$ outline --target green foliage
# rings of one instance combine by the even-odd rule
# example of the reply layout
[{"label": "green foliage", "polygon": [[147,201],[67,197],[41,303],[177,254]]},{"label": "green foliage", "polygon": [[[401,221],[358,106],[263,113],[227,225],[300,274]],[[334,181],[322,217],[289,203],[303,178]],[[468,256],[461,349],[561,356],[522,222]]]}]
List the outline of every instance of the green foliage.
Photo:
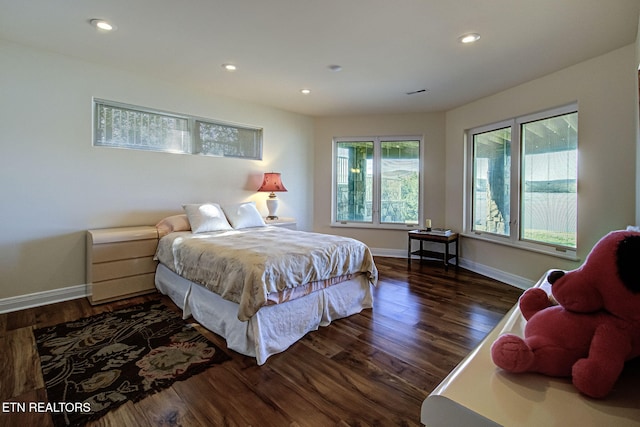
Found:
[{"label": "green foliage", "polygon": [[577,237],[575,232],[550,231],[534,229],[528,229],[523,231],[523,239],[536,241],[556,246],[561,246],[573,248],[577,248]]},{"label": "green foliage", "polygon": [[390,222],[403,223],[407,221],[418,222],[419,202],[419,177],[417,172],[408,172],[395,173],[384,179],[382,195],[382,211],[381,220],[384,222]]}]

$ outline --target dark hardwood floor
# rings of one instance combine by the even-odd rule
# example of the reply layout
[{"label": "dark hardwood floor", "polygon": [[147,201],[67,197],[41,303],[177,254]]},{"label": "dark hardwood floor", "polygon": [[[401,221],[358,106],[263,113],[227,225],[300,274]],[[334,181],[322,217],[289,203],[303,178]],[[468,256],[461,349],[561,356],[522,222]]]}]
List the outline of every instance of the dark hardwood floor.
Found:
[{"label": "dark hardwood floor", "polygon": [[[421,402],[437,385],[485,336],[517,300],[520,290],[462,269],[445,272],[440,265],[413,261],[409,270],[406,259],[377,258],[380,280],[375,292],[374,308],[334,323],[309,334],[285,352],[271,357],[264,366],[257,366],[255,360],[227,350],[224,340],[207,331],[203,332],[232,356],[232,360],[216,366],[134,404],[128,403],[89,425],[102,426],[418,426]],[[68,321],[158,297],[153,295],[91,307],[86,298],[0,315],[0,402],[45,402],[46,398],[32,329]],[[0,412],[0,426],[52,426],[48,414]],[[168,305],[175,307],[168,298],[162,297]]]}]

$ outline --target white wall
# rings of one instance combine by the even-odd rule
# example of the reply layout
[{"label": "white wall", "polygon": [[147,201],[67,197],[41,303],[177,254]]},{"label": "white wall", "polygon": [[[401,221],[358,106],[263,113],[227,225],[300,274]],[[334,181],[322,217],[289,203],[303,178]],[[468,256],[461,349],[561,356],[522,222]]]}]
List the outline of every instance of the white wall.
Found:
[{"label": "white wall", "polygon": [[[0,283],[0,299],[78,285],[85,284],[85,229],[131,225],[153,225],[165,215],[180,212],[182,203],[204,201],[233,201],[254,200],[266,216],[265,193],[256,193],[263,172],[279,171],[289,192],[280,194],[280,216],[297,216],[299,228],[310,229],[312,216],[313,122],[308,117],[203,93],[198,93],[142,75],[136,75],[9,43],[0,40]],[[264,148],[262,161],[171,154],[93,147],[91,143],[91,119],[92,97],[99,98],[264,128]]]},{"label": "white wall", "polygon": [[443,226],[445,222],[445,213],[444,209],[445,193],[444,181],[445,177],[445,156],[444,113],[416,114],[327,117],[315,118],[315,148],[314,155],[316,163],[314,182],[314,205],[313,225],[314,231],[330,234],[338,234],[359,239],[369,246],[378,254],[382,254],[388,249],[397,255],[406,253],[407,239],[407,232],[396,230],[380,230],[349,228],[331,228],[332,147],[333,137],[362,136],[388,136],[423,135],[425,147],[424,182],[424,190],[423,194],[425,217],[433,220],[434,226]]},{"label": "white wall", "polygon": [[[596,58],[447,112],[446,117],[446,216],[449,226],[461,230],[463,225],[464,141],[465,131],[473,127],[578,101],[578,141],[579,162],[578,167],[578,255],[583,260],[597,240],[610,230],[624,228],[636,220],[636,163],[638,99],[637,84],[637,65],[635,45],[630,45]],[[469,238],[463,238],[462,257],[487,268],[536,281],[549,268],[576,268],[580,263]]]}]

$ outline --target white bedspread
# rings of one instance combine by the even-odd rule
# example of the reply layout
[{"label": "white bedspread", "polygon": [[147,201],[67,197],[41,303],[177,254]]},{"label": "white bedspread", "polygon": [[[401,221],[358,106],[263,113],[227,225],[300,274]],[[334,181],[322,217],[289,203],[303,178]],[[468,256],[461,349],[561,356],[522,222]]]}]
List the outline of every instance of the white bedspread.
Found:
[{"label": "white bedspread", "polygon": [[239,304],[238,319],[247,320],[267,303],[267,294],[309,283],[349,274],[366,273],[370,283],[375,285],[377,281],[377,272],[370,249],[361,242],[354,239],[331,235],[298,231],[269,226],[256,228],[195,234],[188,232],[171,233],[160,240],[156,256],[159,261],[181,276],[200,284],[226,299]]}]

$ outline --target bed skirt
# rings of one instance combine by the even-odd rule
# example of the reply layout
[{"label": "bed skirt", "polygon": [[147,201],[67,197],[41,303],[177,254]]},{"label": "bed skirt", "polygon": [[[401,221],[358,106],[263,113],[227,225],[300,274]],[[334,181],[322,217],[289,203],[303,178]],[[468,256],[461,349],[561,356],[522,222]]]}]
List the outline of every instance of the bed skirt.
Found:
[{"label": "bed skirt", "polygon": [[156,288],[162,293],[170,297],[182,310],[185,319],[191,316],[206,328],[226,339],[228,348],[251,357],[255,357],[258,365],[264,364],[269,356],[279,353],[285,350],[309,332],[330,324],[333,320],[346,317],[372,307],[373,299],[370,282],[364,274],[294,300],[279,304],[262,307],[256,314],[247,321],[239,321],[238,316],[238,304],[224,299],[211,291],[178,275],[160,263],[156,269],[155,282]]}]

